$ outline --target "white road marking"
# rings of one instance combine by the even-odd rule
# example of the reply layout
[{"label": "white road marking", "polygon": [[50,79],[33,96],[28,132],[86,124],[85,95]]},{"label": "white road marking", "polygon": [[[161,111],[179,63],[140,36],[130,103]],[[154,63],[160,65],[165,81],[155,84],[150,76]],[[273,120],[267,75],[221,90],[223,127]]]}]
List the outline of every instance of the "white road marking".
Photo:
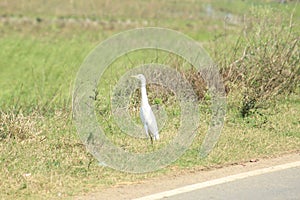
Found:
[{"label": "white road marking", "polygon": [[139,198],[133,199],[134,200],[156,200],[161,199],[188,192],[220,184],[226,183],[245,178],[264,174],[278,171],[291,168],[298,167],[300,166],[300,161],[296,161],[298,162],[294,162],[270,167],[256,170],[238,174],[225,177],[208,181],[194,184],[171,190],[163,192],[158,193],[151,195]]}]

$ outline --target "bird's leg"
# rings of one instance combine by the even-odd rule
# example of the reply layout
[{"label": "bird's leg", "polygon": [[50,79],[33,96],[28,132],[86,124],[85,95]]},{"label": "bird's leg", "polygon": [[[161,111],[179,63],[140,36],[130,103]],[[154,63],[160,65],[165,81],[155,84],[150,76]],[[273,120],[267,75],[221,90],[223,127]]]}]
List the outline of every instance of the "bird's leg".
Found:
[{"label": "bird's leg", "polygon": [[151,133],[150,135],[148,131],[148,127],[145,123],[144,128],[147,136],[150,137],[151,143],[153,146],[153,139],[151,135]]},{"label": "bird's leg", "polygon": [[144,128],[147,136],[150,137],[151,143],[152,147],[153,145],[153,138],[151,134],[150,135],[148,131],[148,127],[145,123]]},{"label": "bird's leg", "polygon": [[153,147],[153,138],[150,133],[149,137],[150,135],[151,144]]}]

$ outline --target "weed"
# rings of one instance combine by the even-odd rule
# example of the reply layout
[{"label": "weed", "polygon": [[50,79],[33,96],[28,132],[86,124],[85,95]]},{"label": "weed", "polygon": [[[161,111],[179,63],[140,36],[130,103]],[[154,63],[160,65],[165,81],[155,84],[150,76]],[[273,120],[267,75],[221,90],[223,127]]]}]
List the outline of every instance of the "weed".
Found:
[{"label": "weed", "polygon": [[[227,47],[221,51],[215,53],[222,59],[219,64],[226,86],[230,90],[238,89],[242,95],[240,107],[240,112],[243,117],[248,116],[251,112],[263,107],[270,105],[281,95],[285,96],[294,92],[300,83],[300,68],[299,33],[295,26],[292,13],[289,18],[285,13],[281,13],[276,10],[269,8],[253,9],[245,22],[245,26],[235,43],[231,46]],[[228,54],[229,50],[231,57],[224,59]]]}]

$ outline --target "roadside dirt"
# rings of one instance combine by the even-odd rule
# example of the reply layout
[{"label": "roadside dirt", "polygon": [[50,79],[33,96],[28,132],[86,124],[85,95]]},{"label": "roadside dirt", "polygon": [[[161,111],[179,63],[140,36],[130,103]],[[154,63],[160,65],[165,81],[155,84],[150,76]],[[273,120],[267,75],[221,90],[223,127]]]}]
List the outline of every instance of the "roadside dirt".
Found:
[{"label": "roadside dirt", "polygon": [[79,200],[119,200],[126,200],[144,196],[173,189],[187,185],[198,183],[227,176],[254,170],[288,163],[298,161],[300,160],[300,152],[296,153],[293,153],[274,158],[254,159],[250,160],[247,162],[233,164],[228,166],[210,169],[209,170],[197,169],[185,171],[175,172],[171,174],[162,176],[144,181],[142,183],[123,185],[118,185],[114,187],[103,190],[102,191],[84,196],[73,198]]}]

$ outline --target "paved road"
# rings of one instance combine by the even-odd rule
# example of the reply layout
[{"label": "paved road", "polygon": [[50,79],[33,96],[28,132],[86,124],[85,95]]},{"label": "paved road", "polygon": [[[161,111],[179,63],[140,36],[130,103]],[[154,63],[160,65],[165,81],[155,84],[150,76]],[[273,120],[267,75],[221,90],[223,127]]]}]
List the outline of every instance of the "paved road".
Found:
[{"label": "paved road", "polygon": [[257,200],[264,199],[270,200],[271,199],[293,199],[300,200],[300,153],[296,153],[270,159],[262,159],[257,162],[248,162],[241,165],[235,165],[213,170],[198,171],[185,174],[179,174],[170,176],[158,177],[142,183],[125,185],[121,185],[117,187],[112,187],[95,193],[74,197],[74,199],[81,200],[106,200],[108,199],[115,200],[171,200],[182,199],[187,200],[200,199],[223,199],[234,200],[253,199]]},{"label": "paved road", "polygon": [[287,169],[246,178],[205,188],[193,191],[186,193],[179,194],[175,196],[165,197],[164,200],[224,200],[242,200],[262,200],[300,200],[300,167],[296,167]]}]

